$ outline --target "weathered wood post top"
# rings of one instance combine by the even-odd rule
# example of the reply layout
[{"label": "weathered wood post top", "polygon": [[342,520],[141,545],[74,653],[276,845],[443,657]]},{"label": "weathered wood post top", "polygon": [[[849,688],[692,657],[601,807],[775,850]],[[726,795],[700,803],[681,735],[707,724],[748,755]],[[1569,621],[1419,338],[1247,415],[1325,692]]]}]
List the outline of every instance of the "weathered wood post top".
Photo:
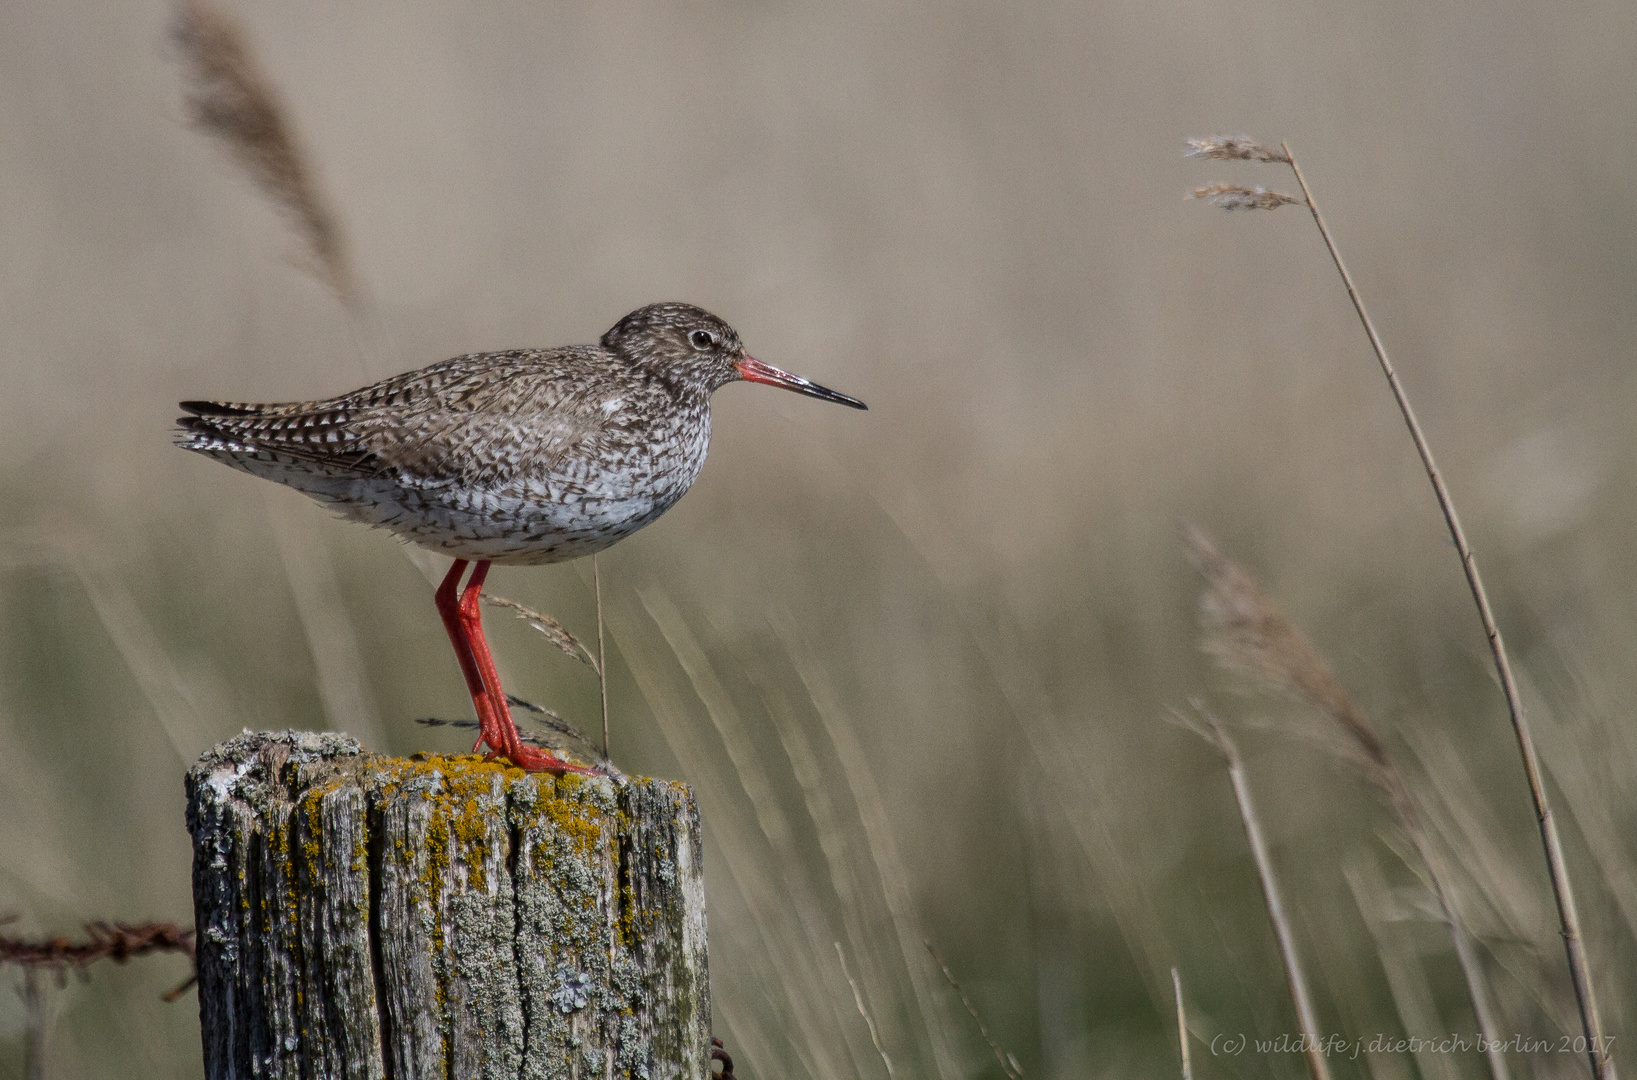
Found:
[{"label": "weathered wood post top", "polygon": [[687,787],[655,780],[532,774],[475,756],[389,758],[367,753],[349,736],[290,731],[242,735],[207,752],[187,776],[205,1068],[209,1078],[277,1078],[609,1080],[705,1080],[710,1074],[710,1015],[699,817]]}]

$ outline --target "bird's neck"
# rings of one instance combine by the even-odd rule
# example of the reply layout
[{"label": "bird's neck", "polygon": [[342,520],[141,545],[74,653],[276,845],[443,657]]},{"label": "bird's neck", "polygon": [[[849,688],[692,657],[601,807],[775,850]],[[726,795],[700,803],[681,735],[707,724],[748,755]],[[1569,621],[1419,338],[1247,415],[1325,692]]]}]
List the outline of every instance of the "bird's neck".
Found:
[{"label": "bird's neck", "polygon": [[673,366],[657,362],[644,363],[640,361],[633,365],[653,382],[664,389],[666,395],[689,412],[703,407],[708,414],[708,403],[711,395],[717,387],[712,385],[697,372],[677,369]]}]

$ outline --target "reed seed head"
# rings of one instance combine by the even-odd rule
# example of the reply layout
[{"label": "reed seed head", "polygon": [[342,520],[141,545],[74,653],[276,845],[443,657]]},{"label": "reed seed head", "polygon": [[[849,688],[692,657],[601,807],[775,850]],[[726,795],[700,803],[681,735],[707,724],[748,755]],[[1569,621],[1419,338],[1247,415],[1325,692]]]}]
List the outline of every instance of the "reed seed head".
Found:
[{"label": "reed seed head", "polygon": [[320,276],[344,303],[350,303],[359,295],[348,262],[339,221],[320,196],[312,170],[300,148],[274,86],[257,61],[241,26],[227,13],[202,0],[182,0],[171,32],[187,64],[187,106],[196,127],[221,141],[247,175],[282,210],[300,232]]},{"label": "reed seed head", "polygon": [[1186,533],[1192,561],[1207,582],[1199,602],[1199,617],[1204,635],[1203,648],[1225,668],[1251,677],[1273,691],[1305,701],[1336,725],[1345,740],[1338,749],[1374,784],[1383,789],[1398,810],[1403,800],[1402,784],[1379,737],[1313,645],[1251,576],[1220,553],[1200,529],[1190,527]]},{"label": "reed seed head", "polygon": [[1259,185],[1252,187],[1223,183],[1219,183],[1195,189],[1189,197],[1207,200],[1217,207],[1227,210],[1273,210],[1285,205],[1300,202],[1297,198],[1271,190]]},{"label": "reed seed head", "polygon": [[1290,163],[1290,157],[1281,149],[1276,150],[1257,143],[1246,134],[1240,133],[1230,136],[1193,137],[1187,140],[1189,148],[1185,153],[1185,157],[1221,160],[1247,160],[1268,163]]}]

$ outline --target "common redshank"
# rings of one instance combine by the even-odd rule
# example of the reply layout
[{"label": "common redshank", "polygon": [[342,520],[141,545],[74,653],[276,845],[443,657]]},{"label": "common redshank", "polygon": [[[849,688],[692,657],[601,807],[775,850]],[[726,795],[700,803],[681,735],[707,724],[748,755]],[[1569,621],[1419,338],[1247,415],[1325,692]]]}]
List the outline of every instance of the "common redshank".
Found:
[{"label": "common redshank", "polygon": [[352,519],[393,531],[403,539],[455,558],[434,597],[479,718],[478,747],[534,772],[593,771],[521,742],[482,628],[479,597],[491,563],[542,565],[594,554],[656,519],[686,492],[701,471],[710,441],[710,395],[726,383],[743,380],[768,384],[863,410],[864,403],[758,361],[745,352],[735,331],[720,319],[690,304],[668,303],[646,306],[624,317],[594,345],[470,354],[430,365],[327,400],[272,404],[185,400],[178,445],[301,491]]}]

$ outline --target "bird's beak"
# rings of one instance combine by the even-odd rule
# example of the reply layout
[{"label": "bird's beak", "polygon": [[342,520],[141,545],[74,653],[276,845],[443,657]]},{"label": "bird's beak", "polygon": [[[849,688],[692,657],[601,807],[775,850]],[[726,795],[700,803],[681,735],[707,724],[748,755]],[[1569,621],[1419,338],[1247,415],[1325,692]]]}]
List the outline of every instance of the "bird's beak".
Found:
[{"label": "bird's beak", "polygon": [[736,367],[742,379],[748,381],[762,383],[787,389],[826,401],[842,404],[860,410],[867,410],[867,405],[862,401],[829,389],[746,356]]}]

